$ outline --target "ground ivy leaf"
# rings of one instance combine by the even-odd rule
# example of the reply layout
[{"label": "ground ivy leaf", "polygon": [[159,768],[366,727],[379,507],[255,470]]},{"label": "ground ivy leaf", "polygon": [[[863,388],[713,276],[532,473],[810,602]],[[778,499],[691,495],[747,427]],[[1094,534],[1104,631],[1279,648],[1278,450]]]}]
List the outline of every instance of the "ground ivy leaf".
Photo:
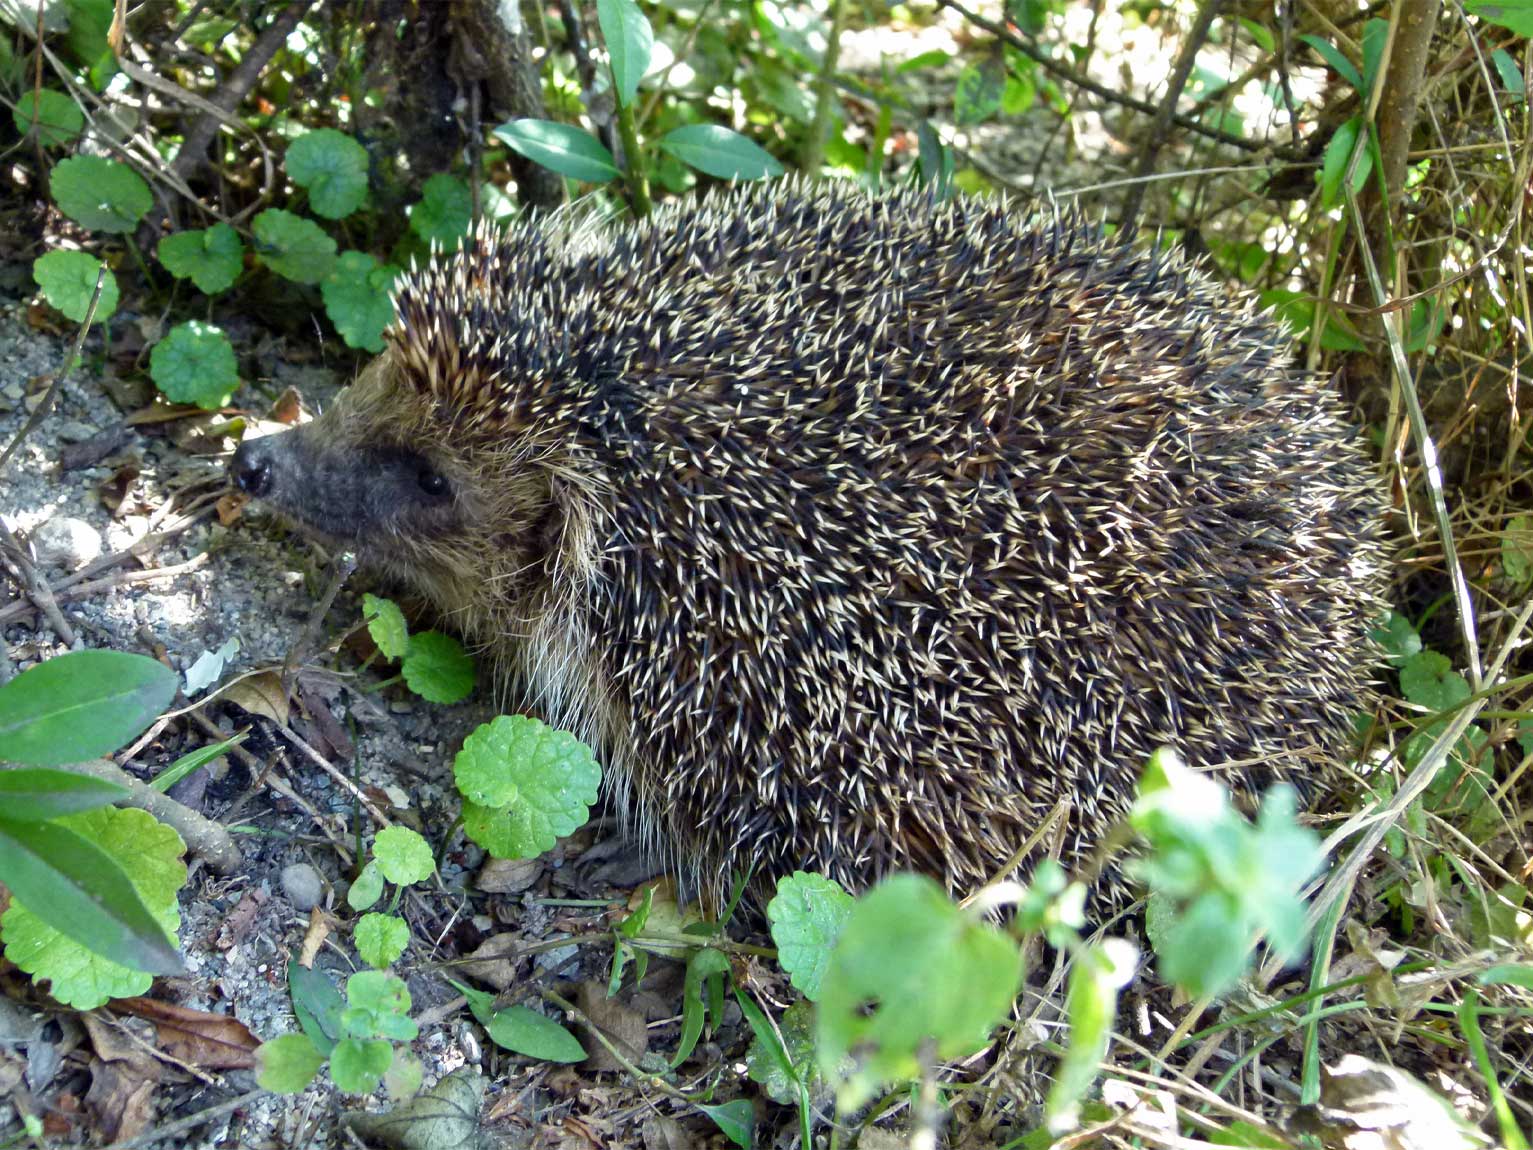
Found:
[{"label": "ground ivy leaf", "polygon": [[795,872],[778,883],[776,894],[767,907],[767,914],[780,965],[789,973],[791,984],[812,1001],[818,999],[821,980],[831,952],[851,912],[853,901],[851,896],[835,882],[821,875]]},{"label": "ground ivy leaf", "polygon": [[388,967],[404,953],[409,941],[409,927],[404,921],[396,916],[372,912],[362,916],[354,929],[354,941],[359,953],[368,964],[380,970]]},{"label": "ground ivy leaf", "polygon": [[[533,857],[552,847],[559,837],[572,833],[586,822],[589,808],[596,799],[602,773],[589,748],[572,735],[526,716],[500,716],[472,732],[453,763],[457,785],[471,805],[475,827],[489,831],[494,845],[475,835],[475,839],[499,857]],[[470,823],[470,806],[465,806],[465,825]],[[495,826],[497,811],[501,825]]]},{"label": "ground ivy leaf", "polygon": [[402,885],[423,881],[435,872],[435,863],[431,848],[423,836],[408,827],[392,826],[379,831],[374,840],[373,856],[384,877],[389,881]]},{"label": "ground ivy leaf", "polygon": [[325,1056],[304,1033],[289,1033],[262,1044],[256,1049],[257,1067],[256,1081],[263,1089],[282,1094],[297,1094],[308,1086],[325,1062]]},{"label": "ground ivy leaf", "polygon": [[153,197],[148,185],[133,169],[122,163],[95,156],[77,156],[60,162],[51,172],[51,189],[56,203],[67,216],[89,229],[115,233],[125,233],[133,230],[153,205]]},{"label": "ground ivy leaf", "polygon": [[[33,274],[48,304],[76,323],[84,322],[102,265],[100,261],[85,252],[56,250],[45,254],[34,261]],[[92,323],[104,321],[114,313],[119,301],[119,288],[113,272],[107,269],[102,285],[102,292]]]},{"label": "ground ivy leaf", "polygon": [[208,410],[215,410],[228,402],[239,381],[235,356],[227,337],[219,327],[196,320],[191,320],[178,325],[153,348],[150,359],[150,374],[160,391],[173,402],[194,404]]},{"label": "ground ivy leaf", "polygon": [[[817,1012],[817,1047],[821,1073],[837,1083],[838,1103],[844,1111],[862,1106],[884,1082],[911,1080],[919,1073],[918,1051],[929,1040],[934,1042],[936,1058],[944,1060],[972,1054],[986,1042],[993,1028],[1004,1019],[1021,984],[1022,963],[1016,942],[958,909],[936,883],[926,877],[908,874],[891,877],[856,902],[823,977]],[[856,1051],[858,1066],[847,1075],[842,1060]]]},{"label": "ground ivy leaf", "polygon": [[402,611],[394,601],[366,592],[363,597],[363,610],[370,635],[382,655],[390,659],[400,659],[407,653],[409,636],[407,624]]},{"label": "ground ivy leaf", "polygon": [[412,691],[431,703],[450,704],[459,702],[472,691],[474,684],[474,666],[472,660],[454,638],[436,631],[428,631],[410,636],[401,669],[405,681]]},{"label": "ground ivy leaf", "polygon": [[289,146],[285,159],[287,172],[294,182],[308,189],[310,207],[318,214],[330,219],[340,219],[358,210],[366,200],[369,162],[367,152],[355,139],[334,129],[321,128],[302,135]]},{"label": "ground ivy leaf", "polygon": [[336,261],[336,245],[334,240],[312,221],[279,209],[269,209],[258,214],[252,222],[252,230],[257,243],[257,255],[277,274],[299,283],[318,284],[329,275]]},{"label": "ground ivy leaf", "polygon": [[230,288],[243,270],[245,248],[237,232],[229,225],[221,222],[204,229],[182,231],[166,237],[159,243],[158,256],[161,262],[176,278],[190,278],[198,289],[211,296]]},{"label": "ground ivy leaf", "polygon": [[378,353],[384,348],[383,332],[394,319],[391,291],[399,269],[381,263],[367,252],[349,251],[341,254],[334,269],[320,287],[328,316],[348,346]]}]

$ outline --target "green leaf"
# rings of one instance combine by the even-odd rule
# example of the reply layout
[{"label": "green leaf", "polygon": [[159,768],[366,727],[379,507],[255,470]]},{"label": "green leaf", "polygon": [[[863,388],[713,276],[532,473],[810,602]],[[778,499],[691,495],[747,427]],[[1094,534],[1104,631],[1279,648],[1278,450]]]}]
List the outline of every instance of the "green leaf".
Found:
[{"label": "green leaf", "polygon": [[780,965],[789,974],[792,985],[811,1001],[818,999],[821,981],[832,950],[851,913],[854,899],[836,883],[820,875],[795,872],[778,883],[776,894],[767,907],[767,914]]},{"label": "green leaf", "polygon": [[380,970],[388,967],[403,954],[408,944],[410,935],[408,926],[402,918],[374,912],[366,914],[358,921],[354,933],[354,942],[361,957],[371,966]]},{"label": "green leaf", "polygon": [[338,1043],[330,1055],[330,1073],[337,1087],[348,1093],[367,1094],[376,1089],[389,1069],[394,1057],[393,1047],[388,1041],[347,1038]]},{"label": "green leaf", "polygon": [[200,291],[212,296],[228,289],[243,271],[245,249],[238,233],[230,225],[219,222],[205,229],[184,231],[165,237],[159,245],[158,254],[161,263],[177,278],[190,278]]},{"label": "green leaf", "polygon": [[466,998],[471,1012],[486,1029],[493,1041],[504,1049],[546,1061],[569,1063],[584,1061],[587,1055],[579,1041],[562,1025],[524,1006],[514,1006],[499,1010],[495,1010],[495,996],[449,978],[448,982]]},{"label": "green leaf", "polygon": [[[84,321],[103,264],[94,257],[81,251],[53,250],[38,258],[33,265],[34,277],[48,303],[72,321],[79,323]],[[113,272],[106,268],[100,298],[92,323],[102,322],[114,313],[119,301],[119,288]]]},{"label": "green leaf", "polygon": [[621,107],[631,107],[641,81],[648,68],[654,41],[651,25],[634,0],[597,0],[597,12],[603,38],[609,54],[616,96]]},{"label": "green leaf", "polygon": [[287,968],[289,994],[296,1017],[305,1034],[322,1053],[328,1056],[343,1035],[341,1017],[346,1004],[342,994],[326,975],[319,971],[301,965],[296,959],[291,959]]},{"label": "green leaf", "polygon": [[464,822],[470,837],[500,858],[531,858],[553,847],[559,837],[572,833],[587,821],[589,808],[596,800],[602,773],[589,748],[574,736],[526,716],[499,716],[470,733],[453,764],[458,789],[465,797]]},{"label": "green leaf", "polygon": [[236,359],[228,338],[219,327],[196,320],[189,320],[178,325],[151,350],[150,374],[161,393],[174,402],[194,404],[206,410],[216,410],[228,403],[239,382]]},{"label": "green leaf", "polygon": [[1355,65],[1335,46],[1317,36],[1308,34],[1297,37],[1302,41],[1308,44],[1357,92],[1366,97],[1367,94],[1362,76]]},{"label": "green leaf", "polygon": [[410,209],[410,229],[429,243],[437,243],[447,250],[455,249],[462,238],[468,234],[472,221],[472,203],[470,189],[461,179],[444,173],[440,173],[428,178],[422,187],[422,199]]},{"label": "green leaf", "polygon": [[806,1000],[797,1001],[784,1012],[779,1025],[781,1039],[758,1006],[736,988],[735,994],[754,1036],[746,1058],[748,1076],[761,1086],[768,1098],[782,1105],[798,1105],[802,1088],[815,1077],[814,1024],[814,1006]]},{"label": "green leaf", "polygon": [[494,134],[520,154],[566,177],[594,184],[606,183],[622,175],[609,151],[593,136],[579,128],[552,121],[525,118],[511,121],[493,130]]},{"label": "green leaf", "polygon": [[970,64],[959,73],[954,94],[954,119],[960,125],[976,124],[990,118],[1000,109],[1006,81],[1006,71],[1000,56],[991,56],[978,64]]},{"label": "green leaf", "polygon": [[130,996],[147,990],[155,973],[180,973],[183,968],[173,937],[180,920],[176,896],[187,879],[180,836],[141,810],[103,807],[37,824],[0,819],[0,877],[12,891],[11,905],[0,920],[7,958],[30,975],[50,981],[53,997],[79,1009],[91,1009],[114,997]]},{"label": "green leaf", "polygon": [[1491,59],[1506,91],[1519,102],[1526,99],[1526,81],[1518,64],[1504,48],[1497,48],[1491,54]]},{"label": "green leaf", "polygon": [[354,910],[363,910],[375,904],[382,896],[384,888],[384,881],[381,869],[374,859],[366,864],[348,889],[347,896],[347,904]]},{"label": "green leaf", "polygon": [[[670,1065],[672,1069],[680,1066],[693,1051],[703,1032],[707,1011],[703,994],[704,985],[711,981],[717,985],[730,974],[729,960],[722,952],[709,948],[697,950],[688,961],[684,984],[683,1019],[678,1051]],[[715,1024],[720,1021],[719,1010],[714,1010]],[[713,995],[714,1002],[721,1002],[721,996]]]},{"label": "green leaf", "polygon": [[475,680],[474,663],[456,640],[442,633],[432,630],[410,636],[401,668],[404,679],[411,690],[431,703],[452,704],[461,701],[472,691]]},{"label": "green leaf", "polygon": [[320,128],[301,136],[289,146],[285,159],[287,173],[294,182],[308,190],[310,207],[318,214],[329,219],[341,219],[362,207],[366,199],[369,163],[367,152],[354,138],[334,129]]},{"label": "green leaf", "polygon": [[21,767],[8,769],[0,768],[0,808],[5,819],[19,821],[40,821],[113,803],[129,796],[131,791],[115,783],[92,776],[45,768]]},{"label": "green leaf", "polygon": [[13,109],[13,120],[17,131],[24,136],[34,133],[44,147],[58,147],[68,145],[84,128],[84,117],[82,111],[72,98],[61,92],[47,88],[39,90],[30,89],[20,95]]},{"label": "green leaf", "polygon": [[1501,539],[1501,555],[1503,572],[1509,582],[1521,587],[1533,580],[1533,516],[1520,513],[1509,520]]},{"label": "green leaf", "polygon": [[1526,38],[1533,37],[1533,0],[1466,0],[1465,7],[1471,13],[1493,24],[1509,29],[1519,36]]},{"label": "green leaf", "polygon": [[302,1092],[312,1081],[325,1062],[325,1056],[305,1034],[291,1033],[261,1044],[256,1050],[257,1066],[256,1081],[262,1089],[281,1094],[294,1094]]},{"label": "green leaf", "polygon": [[514,1005],[491,1013],[484,1025],[493,1042],[504,1049],[546,1062],[573,1063],[584,1061],[587,1055],[579,1040],[565,1027],[525,1006]]},{"label": "green leaf", "polygon": [[282,277],[303,284],[318,284],[329,275],[336,262],[336,245],[334,240],[312,221],[279,209],[269,209],[258,214],[251,223],[256,245],[256,254],[265,264]]},{"label": "green leaf", "polygon": [[1472,692],[1468,681],[1453,669],[1449,659],[1436,651],[1423,650],[1405,660],[1400,669],[1401,691],[1407,700],[1435,712],[1445,710],[1467,700]]},{"label": "green leaf", "polygon": [[1212,1144],[1242,1148],[1246,1150],[1293,1150],[1293,1143],[1263,1128],[1238,1119],[1225,1128],[1210,1131],[1208,1136]]},{"label": "green leaf", "polygon": [[727,1103],[713,1105],[697,1103],[697,1108],[709,1117],[730,1140],[743,1150],[751,1150],[755,1112],[752,1103],[747,1099],[738,1099]]},{"label": "green leaf", "polygon": [[407,651],[409,635],[406,621],[402,611],[392,600],[366,593],[363,597],[363,610],[370,635],[382,655],[389,659],[401,659]]},{"label": "green leaf", "polygon": [[101,650],[70,652],[34,666],[0,687],[0,758],[35,766],[53,766],[104,756],[118,749],[146,729],[173,699],[179,682],[176,674],[155,660],[130,653]]},{"label": "green leaf", "polygon": [[675,128],[657,141],[658,147],[692,168],[719,179],[754,180],[779,176],[783,171],[782,165],[757,144],[736,132],[716,124],[695,124]]},{"label": "green leaf", "polygon": [[[1339,126],[1325,150],[1319,176],[1322,207],[1329,208],[1336,206],[1342,199],[1342,184],[1359,132],[1363,130],[1363,122],[1360,116],[1356,116]],[[1352,183],[1353,193],[1361,191],[1372,165],[1371,154],[1366,149],[1358,163]]]},{"label": "green leaf", "polygon": [[1362,51],[1363,63],[1362,74],[1364,95],[1371,93],[1377,85],[1379,68],[1388,39],[1389,20],[1374,18],[1365,22],[1362,38]]},{"label": "green leaf", "polygon": [[[918,1052],[930,1040],[940,1061],[963,1057],[983,1047],[994,1027],[1004,1020],[1021,985],[1022,963],[1017,945],[1003,934],[958,909],[935,882],[922,876],[897,874],[858,900],[835,948],[822,981],[817,1014],[817,1049],[821,1072],[837,1085],[838,1104],[844,1112],[862,1106],[882,1084],[912,1080],[919,1072]],[[857,1051],[856,1067],[847,1074],[842,1061]]]},{"label": "green leaf", "polygon": [[1407,617],[1392,608],[1381,625],[1370,631],[1370,638],[1380,646],[1391,664],[1397,667],[1422,650],[1420,635]]},{"label": "green leaf", "polygon": [[1481,985],[1512,985],[1533,991],[1533,965],[1525,964],[1500,964],[1486,969],[1476,976],[1475,981]]},{"label": "green leaf", "polygon": [[392,883],[407,885],[425,880],[435,872],[435,863],[430,845],[418,832],[403,826],[390,826],[379,831],[374,840],[373,856],[384,877]]},{"label": "green leaf", "polygon": [[336,329],[348,346],[376,353],[384,348],[383,333],[395,317],[391,293],[399,271],[391,265],[384,265],[368,253],[348,250],[339,257],[335,269],[322,283],[321,290],[327,313]]},{"label": "green leaf", "polygon": [[1290,787],[1275,787],[1267,794],[1254,828],[1230,803],[1226,789],[1212,778],[1191,770],[1172,752],[1163,748],[1152,756],[1140,783],[1140,795],[1130,813],[1130,824],[1146,839],[1151,850],[1132,864],[1130,872],[1148,883],[1157,915],[1153,935],[1163,977],[1197,995],[1220,993],[1241,975],[1257,936],[1265,933],[1275,953],[1288,954],[1302,943],[1304,916],[1300,890],[1322,860],[1318,838],[1295,820],[1296,801]]},{"label": "green leaf", "polygon": [[411,1041],[418,1033],[417,1025],[408,1017],[412,999],[403,979],[383,971],[371,970],[355,973],[348,978],[346,986],[346,1007],[341,1016],[342,1032],[350,1037],[363,1038],[378,1036]]},{"label": "green leaf", "polygon": [[230,749],[243,743],[248,732],[241,732],[233,737],[195,749],[181,756],[151,779],[149,785],[162,793],[166,792],[180,780],[227,753]]},{"label": "green leaf", "polygon": [[51,177],[52,194],[61,211],[86,228],[113,233],[125,233],[133,230],[154,203],[151,191],[143,179],[127,165],[95,156],[77,156],[60,162],[53,170]]},{"label": "green leaf", "polygon": [[1107,1055],[1112,1025],[1116,1017],[1118,991],[1130,981],[1138,964],[1138,949],[1125,939],[1111,938],[1099,945],[1084,947],[1074,955],[1065,1007],[1070,1026],[1068,1048],[1055,1070],[1045,1107],[1046,1123],[1052,1132],[1063,1133],[1077,1126],[1080,1104],[1097,1078],[1100,1065]]}]

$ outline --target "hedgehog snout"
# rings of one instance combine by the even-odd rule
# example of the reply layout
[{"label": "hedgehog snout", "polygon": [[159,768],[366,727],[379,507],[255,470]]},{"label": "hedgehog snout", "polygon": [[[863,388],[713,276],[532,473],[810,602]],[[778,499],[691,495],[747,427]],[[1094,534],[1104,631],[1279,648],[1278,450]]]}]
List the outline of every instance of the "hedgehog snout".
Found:
[{"label": "hedgehog snout", "polygon": [[262,498],[271,491],[273,474],[271,442],[274,436],[242,441],[235,454],[229,468],[230,477],[236,486],[245,493],[255,498]]}]

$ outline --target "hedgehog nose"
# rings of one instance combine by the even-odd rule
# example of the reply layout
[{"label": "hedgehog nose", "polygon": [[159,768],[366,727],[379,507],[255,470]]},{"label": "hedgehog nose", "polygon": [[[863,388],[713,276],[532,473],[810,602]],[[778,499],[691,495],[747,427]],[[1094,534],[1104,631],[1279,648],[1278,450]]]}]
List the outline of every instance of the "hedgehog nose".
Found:
[{"label": "hedgehog nose", "polygon": [[239,489],[253,497],[260,498],[269,493],[272,483],[272,466],[270,449],[266,446],[264,439],[242,441],[230,465],[230,476]]}]

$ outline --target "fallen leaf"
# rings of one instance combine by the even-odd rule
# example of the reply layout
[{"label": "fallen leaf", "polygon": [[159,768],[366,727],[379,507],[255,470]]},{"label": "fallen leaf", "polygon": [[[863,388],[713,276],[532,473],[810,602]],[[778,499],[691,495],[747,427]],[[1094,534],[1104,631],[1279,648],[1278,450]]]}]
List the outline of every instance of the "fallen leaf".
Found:
[{"label": "fallen leaf", "polygon": [[154,1026],[157,1044],[168,1054],[180,1062],[207,1069],[249,1069],[256,1064],[252,1053],[261,1041],[235,1016],[196,1010],[144,997],[114,1001],[114,1010],[144,1018]]}]

